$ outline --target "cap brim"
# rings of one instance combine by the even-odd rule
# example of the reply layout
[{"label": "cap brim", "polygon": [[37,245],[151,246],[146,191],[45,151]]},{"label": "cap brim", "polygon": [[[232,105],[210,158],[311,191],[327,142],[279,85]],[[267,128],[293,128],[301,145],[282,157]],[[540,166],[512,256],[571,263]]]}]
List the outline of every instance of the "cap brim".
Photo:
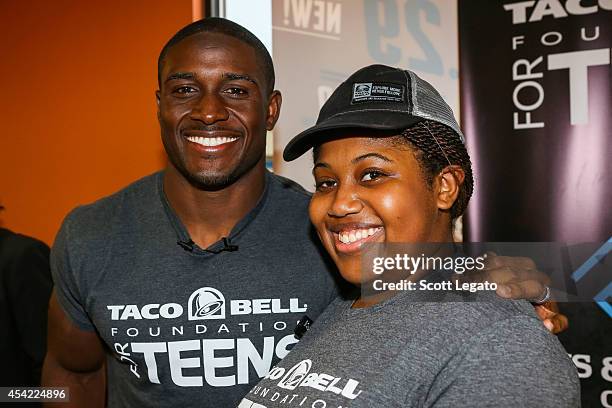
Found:
[{"label": "cap brim", "polygon": [[307,129],[296,136],[288,143],[283,152],[283,159],[288,162],[296,159],[313,147],[328,141],[350,136],[350,132],[361,133],[368,130],[381,131],[400,131],[410,127],[425,119],[402,112],[398,115],[399,112],[379,111],[371,111],[367,112],[354,112],[338,115]]}]

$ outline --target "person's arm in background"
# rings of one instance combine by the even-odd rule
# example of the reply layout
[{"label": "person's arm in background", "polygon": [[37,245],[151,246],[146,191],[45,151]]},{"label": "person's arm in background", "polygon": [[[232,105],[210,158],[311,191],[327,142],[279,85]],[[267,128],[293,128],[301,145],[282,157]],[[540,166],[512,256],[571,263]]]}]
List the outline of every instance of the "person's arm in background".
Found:
[{"label": "person's arm in background", "polygon": [[26,369],[28,376],[26,383],[12,385],[22,385],[39,386],[41,377],[41,370],[45,353],[45,341],[47,326],[47,307],[53,284],[49,267],[49,249],[47,245],[37,240],[17,234],[8,233],[3,242],[4,250],[10,257],[5,258],[4,272],[10,313],[15,328],[17,332],[16,336],[19,340],[18,346],[27,357],[28,368]]},{"label": "person's arm in background", "polygon": [[54,292],[49,303],[48,326],[48,338],[47,354],[44,362],[42,378],[42,387],[68,387],[70,402],[46,403],[44,407],[61,407],[65,408],[74,407],[103,407],[105,403],[105,391],[106,385],[105,378],[104,349],[96,331],[90,331],[82,330],[72,323],[59,304]]},{"label": "person's arm in background", "polygon": [[538,323],[534,324],[533,318],[525,316],[506,319],[496,322],[485,330],[474,334],[470,340],[461,346],[462,350],[437,376],[436,383],[431,387],[425,406],[434,408],[451,407],[506,407],[569,408],[580,407],[580,385],[576,368],[557,339]]}]

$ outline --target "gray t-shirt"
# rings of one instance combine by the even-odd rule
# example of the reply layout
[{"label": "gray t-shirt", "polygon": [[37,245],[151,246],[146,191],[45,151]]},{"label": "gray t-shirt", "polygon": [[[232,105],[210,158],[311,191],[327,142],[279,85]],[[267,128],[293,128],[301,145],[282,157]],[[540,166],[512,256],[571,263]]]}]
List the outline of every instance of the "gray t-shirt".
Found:
[{"label": "gray t-shirt", "polygon": [[555,336],[547,332],[528,303],[520,301],[506,301],[491,293],[475,295],[484,301],[459,302],[450,294],[441,302],[420,302],[408,291],[369,308],[352,310],[350,301],[338,299],[323,313],[300,342],[240,403],[239,408],[404,407],[575,407],[580,405],[579,382],[575,368]]},{"label": "gray t-shirt", "polygon": [[188,233],[169,205],[163,192],[162,172],[136,182],[118,193],[90,205],[77,208],[67,217],[57,237],[52,253],[52,270],[59,301],[67,314],[82,330],[96,330],[108,348],[108,406],[116,407],[234,407],[240,400],[296,342],[292,334],[297,321],[306,314],[313,318],[319,315],[337,294],[334,278],[307,217],[308,194],[293,182],[271,174],[267,174],[265,192],[257,205],[230,233],[229,244],[238,246],[238,250],[217,252],[225,246],[219,241],[207,249],[218,253],[207,252],[195,246],[192,252],[176,243],[189,243]]}]

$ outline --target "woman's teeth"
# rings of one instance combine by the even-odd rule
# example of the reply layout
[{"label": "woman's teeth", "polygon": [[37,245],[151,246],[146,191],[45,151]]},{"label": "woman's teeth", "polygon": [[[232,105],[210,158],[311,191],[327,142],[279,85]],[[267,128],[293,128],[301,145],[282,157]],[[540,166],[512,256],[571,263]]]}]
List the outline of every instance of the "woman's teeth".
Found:
[{"label": "woman's teeth", "polygon": [[361,240],[373,235],[382,229],[382,227],[375,227],[377,228],[361,229],[357,230],[345,231],[338,233],[338,239],[343,243],[347,244],[357,242],[355,241]]},{"label": "woman's teeth", "polygon": [[212,138],[206,137],[186,137],[191,142],[199,144],[203,146],[218,146],[223,144],[232,142],[237,140],[239,138],[233,137],[216,137]]}]

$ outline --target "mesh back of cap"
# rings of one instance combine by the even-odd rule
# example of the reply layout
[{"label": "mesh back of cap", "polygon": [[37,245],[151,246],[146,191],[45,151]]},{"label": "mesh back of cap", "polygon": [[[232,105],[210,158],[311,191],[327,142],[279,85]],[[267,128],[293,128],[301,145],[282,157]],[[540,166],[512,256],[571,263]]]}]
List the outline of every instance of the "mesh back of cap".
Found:
[{"label": "mesh back of cap", "polygon": [[451,128],[460,136],[461,140],[465,143],[465,139],[453,114],[452,110],[435,89],[427,82],[423,80],[410,71],[405,71],[410,77],[412,85],[412,92],[413,114],[423,118],[439,122]]}]

